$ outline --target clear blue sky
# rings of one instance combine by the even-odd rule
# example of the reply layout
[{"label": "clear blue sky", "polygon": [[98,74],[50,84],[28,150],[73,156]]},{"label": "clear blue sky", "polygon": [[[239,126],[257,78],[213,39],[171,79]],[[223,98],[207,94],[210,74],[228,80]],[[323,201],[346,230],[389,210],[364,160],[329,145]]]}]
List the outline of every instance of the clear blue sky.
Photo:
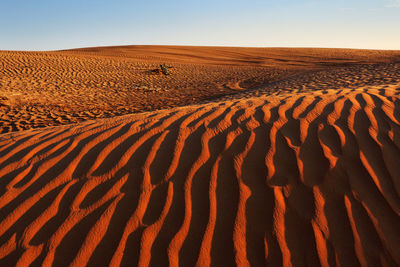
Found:
[{"label": "clear blue sky", "polygon": [[92,46],[142,44],[214,45],[221,46],[258,46],[269,47],[274,46],[297,47],[339,47],[389,49],[400,49],[400,0],[196,0],[130,0],[0,0],[0,50],[52,50]]}]

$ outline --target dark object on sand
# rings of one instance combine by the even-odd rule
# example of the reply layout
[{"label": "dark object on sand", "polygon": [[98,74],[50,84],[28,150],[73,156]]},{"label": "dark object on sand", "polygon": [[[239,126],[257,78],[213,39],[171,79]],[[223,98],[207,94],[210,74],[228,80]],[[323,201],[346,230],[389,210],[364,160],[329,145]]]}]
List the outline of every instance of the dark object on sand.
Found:
[{"label": "dark object on sand", "polygon": [[164,75],[170,75],[170,71],[169,68],[171,67],[169,67],[165,64],[160,64],[160,66],[161,70]]},{"label": "dark object on sand", "polygon": [[151,72],[155,74],[160,74],[169,75],[171,74],[170,69],[173,67],[168,66],[165,64],[160,64],[160,68],[155,69],[154,68]]}]

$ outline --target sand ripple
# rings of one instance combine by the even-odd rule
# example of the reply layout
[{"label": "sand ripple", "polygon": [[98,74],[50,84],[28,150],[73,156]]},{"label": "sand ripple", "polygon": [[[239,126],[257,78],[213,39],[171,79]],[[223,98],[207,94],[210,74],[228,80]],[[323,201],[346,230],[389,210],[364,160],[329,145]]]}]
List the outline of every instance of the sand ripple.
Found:
[{"label": "sand ripple", "polygon": [[194,266],[269,265],[342,266],[395,266],[400,264],[400,164],[400,84],[339,90],[299,92],[282,92],[278,95],[240,98],[193,106],[87,122],[79,124],[19,132],[0,136],[0,265],[91,266],[117,265],[142,266]]}]

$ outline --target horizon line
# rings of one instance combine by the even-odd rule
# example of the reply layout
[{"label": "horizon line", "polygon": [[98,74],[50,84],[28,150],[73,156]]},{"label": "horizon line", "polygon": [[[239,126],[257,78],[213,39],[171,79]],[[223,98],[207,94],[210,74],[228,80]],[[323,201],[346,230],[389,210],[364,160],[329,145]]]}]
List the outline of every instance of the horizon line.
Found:
[{"label": "horizon line", "polygon": [[280,48],[306,49],[327,49],[362,50],[369,50],[396,51],[400,51],[400,49],[380,48],[370,48],[348,47],[336,47],[314,46],[254,46],[229,45],[204,45],[188,44],[190,45],[182,44],[120,44],[116,45],[108,45],[88,46],[67,48],[55,49],[43,50],[31,49],[33,50],[27,49],[19,49],[15,50],[11,49],[12,50],[6,49],[0,49],[0,51],[7,52],[41,52],[59,52],[73,50],[95,48],[101,48],[122,47],[146,46],[175,47],[191,47],[218,48]]}]

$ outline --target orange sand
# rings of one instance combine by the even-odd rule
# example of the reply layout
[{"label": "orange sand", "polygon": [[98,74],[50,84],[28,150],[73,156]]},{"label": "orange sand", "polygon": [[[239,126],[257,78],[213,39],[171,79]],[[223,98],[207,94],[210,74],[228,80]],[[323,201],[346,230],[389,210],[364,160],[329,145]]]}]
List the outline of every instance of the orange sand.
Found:
[{"label": "orange sand", "polygon": [[86,266],[179,266],[233,266],[336,266],[400,266],[400,91],[399,63],[386,63],[377,65],[358,65],[309,72],[264,85],[259,88],[204,103],[60,126],[22,131],[0,135],[0,266]]},{"label": "orange sand", "polygon": [[[74,123],[91,119],[105,118],[134,113],[169,108],[208,101],[223,96],[235,94],[239,91],[246,90],[280,81],[289,77],[317,71],[334,69],[364,64],[400,62],[400,51],[351,50],[347,49],[256,48],[195,47],[175,46],[128,46],[124,47],[102,47],[50,52],[28,52],[0,51],[0,133]],[[155,75],[151,71],[162,63],[173,67],[171,76]],[[359,79],[364,83],[371,81],[356,75],[345,79],[350,82]],[[386,73],[383,78],[391,78],[394,74]]]}]

